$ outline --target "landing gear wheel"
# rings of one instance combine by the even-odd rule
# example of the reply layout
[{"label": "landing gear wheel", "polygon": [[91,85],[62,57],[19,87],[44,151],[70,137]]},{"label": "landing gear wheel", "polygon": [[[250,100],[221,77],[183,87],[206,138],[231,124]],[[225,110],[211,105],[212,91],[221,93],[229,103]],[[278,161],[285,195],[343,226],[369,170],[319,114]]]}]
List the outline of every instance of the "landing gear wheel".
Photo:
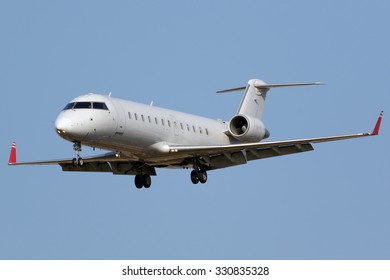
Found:
[{"label": "landing gear wheel", "polygon": [[151,179],[150,175],[146,174],[139,174],[137,175],[136,175],[134,180],[136,188],[141,189],[142,187],[149,188],[151,185]]},{"label": "landing gear wheel", "polygon": [[136,187],[136,188],[140,189],[144,186],[143,185],[142,175],[136,175],[135,178],[134,182]]},{"label": "landing gear wheel", "polygon": [[206,170],[201,170],[198,172],[198,176],[199,182],[201,182],[203,184],[207,182],[207,174]]},{"label": "landing gear wheel", "polygon": [[77,165],[80,166],[80,167],[84,165],[84,162],[82,158],[81,157],[77,159]]},{"label": "landing gear wheel", "polygon": [[198,173],[196,170],[192,170],[191,173],[190,178],[191,176],[191,182],[194,184],[198,184],[199,180]]},{"label": "landing gear wheel", "polygon": [[84,162],[82,158],[73,158],[72,160],[72,164],[76,167],[80,167],[84,165]]},{"label": "landing gear wheel", "polygon": [[151,179],[150,175],[146,174],[145,174],[143,175],[142,176],[143,185],[145,188],[149,188],[151,185]]}]

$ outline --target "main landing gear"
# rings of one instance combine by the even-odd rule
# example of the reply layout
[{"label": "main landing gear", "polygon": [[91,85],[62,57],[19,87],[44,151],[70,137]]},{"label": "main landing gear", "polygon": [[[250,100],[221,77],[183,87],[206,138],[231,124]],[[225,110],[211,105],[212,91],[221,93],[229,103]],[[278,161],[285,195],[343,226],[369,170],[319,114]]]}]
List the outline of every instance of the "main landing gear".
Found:
[{"label": "main landing gear", "polygon": [[73,148],[76,154],[76,156],[77,157],[73,158],[72,162],[74,166],[83,166],[84,162],[82,158],[80,156],[80,152],[82,151],[82,147],[80,142],[74,142]]},{"label": "main landing gear", "polygon": [[139,174],[135,176],[135,180],[134,180],[136,188],[141,189],[142,187],[149,188],[151,185],[151,179],[150,175],[146,174]]},{"label": "main landing gear", "polygon": [[192,184],[198,184],[199,182],[203,184],[207,182],[207,173],[205,169],[193,169],[190,176]]}]

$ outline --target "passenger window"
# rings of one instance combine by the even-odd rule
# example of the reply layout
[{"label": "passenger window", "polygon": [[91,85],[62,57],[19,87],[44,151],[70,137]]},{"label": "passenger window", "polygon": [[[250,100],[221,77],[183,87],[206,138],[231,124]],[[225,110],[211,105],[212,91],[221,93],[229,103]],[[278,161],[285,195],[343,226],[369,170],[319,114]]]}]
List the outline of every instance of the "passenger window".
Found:
[{"label": "passenger window", "polygon": [[73,108],[76,109],[90,109],[91,107],[91,102],[77,102]]},{"label": "passenger window", "polygon": [[193,129],[194,134],[196,131],[194,124],[192,127]]},{"label": "passenger window", "polygon": [[202,134],[202,128],[200,126],[199,129],[200,134]]},{"label": "passenger window", "polygon": [[165,120],[161,119],[161,122],[164,127],[164,121]]},{"label": "passenger window", "polygon": [[156,117],[155,116],[155,120],[156,126],[158,123],[158,121]]},{"label": "passenger window", "polygon": [[181,130],[183,130],[183,125],[184,124],[180,123]]},{"label": "passenger window", "polygon": [[143,122],[144,120],[144,115],[141,115],[141,118]]},{"label": "passenger window", "polygon": [[151,117],[149,115],[148,118],[149,123],[151,123]]},{"label": "passenger window", "polygon": [[93,102],[93,108],[95,109],[108,110],[108,108],[105,103],[101,102]]},{"label": "passenger window", "polygon": [[187,130],[190,131],[190,128],[188,124],[185,126],[187,126]]},{"label": "passenger window", "polygon": [[168,126],[171,127],[171,125],[170,120],[166,121],[168,122]]},{"label": "passenger window", "polygon": [[138,120],[138,116],[136,112],[135,114],[134,112],[135,120]]},{"label": "passenger window", "polygon": [[132,119],[131,114],[132,113],[128,112],[129,119]]},{"label": "passenger window", "polygon": [[206,130],[206,135],[209,135],[208,129],[206,127],[205,132]]}]

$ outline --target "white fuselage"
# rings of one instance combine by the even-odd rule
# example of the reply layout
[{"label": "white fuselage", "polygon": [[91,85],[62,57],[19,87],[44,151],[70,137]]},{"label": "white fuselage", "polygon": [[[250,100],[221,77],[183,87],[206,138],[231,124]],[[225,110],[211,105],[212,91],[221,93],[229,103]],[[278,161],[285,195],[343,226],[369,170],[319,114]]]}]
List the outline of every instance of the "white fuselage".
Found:
[{"label": "white fuselage", "polygon": [[[161,162],[163,156],[167,162],[178,159],[173,155],[168,156],[168,145],[220,145],[229,144],[236,141],[224,133],[228,130],[228,125],[224,122],[185,113],[100,95],[94,94],[88,94],[75,98],[58,116],[55,122],[56,132],[63,138],[72,142],[78,142],[88,146],[109,150],[135,160],[143,159],[146,163]],[[101,104],[105,104],[103,109]]]}]

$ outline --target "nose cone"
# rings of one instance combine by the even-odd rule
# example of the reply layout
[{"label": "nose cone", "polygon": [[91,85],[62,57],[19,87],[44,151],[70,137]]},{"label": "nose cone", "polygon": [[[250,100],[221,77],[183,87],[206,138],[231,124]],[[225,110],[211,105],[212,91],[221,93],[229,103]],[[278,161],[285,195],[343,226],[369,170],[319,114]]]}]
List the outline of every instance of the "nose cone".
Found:
[{"label": "nose cone", "polygon": [[70,141],[80,141],[85,137],[87,133],[84,131],[82,123],[78,121],[73,120],[72,118],[61,113],[57,118],[54,125],[55,126],[55,130],[58,135],[63,138]]},{"label": "nose cone", "polygon": [[61,134],[70,133],[72,130],[72,121],[69,119],[64,117],[60,117],[60,116],[56,119],[55,124],[55,129],[57,133],[61,135]]}]

